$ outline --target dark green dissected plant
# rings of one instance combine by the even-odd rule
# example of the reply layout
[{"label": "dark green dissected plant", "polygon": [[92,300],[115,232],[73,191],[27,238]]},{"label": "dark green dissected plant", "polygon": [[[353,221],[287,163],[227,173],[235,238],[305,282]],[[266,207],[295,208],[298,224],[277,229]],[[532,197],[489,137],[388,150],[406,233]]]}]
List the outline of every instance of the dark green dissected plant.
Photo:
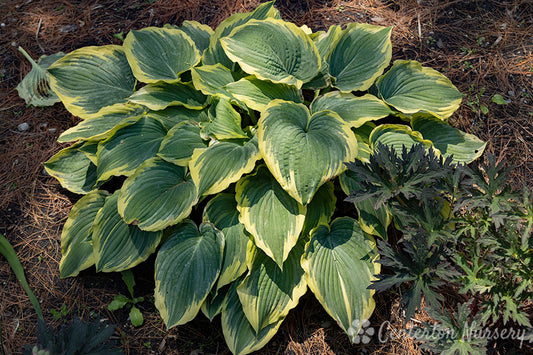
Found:
[{"label": "dark green dissected plant", "polygon": [[[356,23],[315,32],[282,20],[271,2],[260,5],[254,12],[231,15],[214,30],[191,20],[180,25],[129,31],[122,46],[85,47],[69,53],[49,66],[50,86],[71,113],[82,118],[82,122],[61,134],[59,142],[75,142],[44,163],[47,171],[69,190],[84,195],[72,209],[62,233],[61,277],[76,276],[80,271],[94,265],[99,273],[129,270],[157,251],[155,266],[155,305],[169,328],[192,320],[201,309],[210,319],[220,313],[225,340],[233,353],[246,354],[264,346],[309,287],[330,315],[354,339],[359,330],[352,327],[373,314],[373,291],[367,289],[380,267],[373,234],[385,238],[391,214],[385,207],[375,211],[372,200],[357,202],[360,220],[344,217],[330,221],[335,209],[334,185],[337,177],[347,195],[356,181],[345,173],[345,163],[355,160],[368,161],[379,144],[397,149],[420,143],[453,162],[470,162],[481,155],[486,143],[447,124],[447,120],[459,106],[462,96],[445,76],[414,61],[395,61],[388,71],[392,52],[391,28]],[[191,212],[203,220],[190,220]]]},{"label": "dark green dissected plant", "polygon": [[33,346],[26,345],[23,354],[26,355],[86,355],[90,354],[109,355],[119,355],[124,353],[115,349],[115,344],[109,339],[114,332],[114,326],[109,326],[97,319],[87,322],[83,322],[79,319],[75,318],[70,323],[64,324],[56,331],[47,327],[44,321],[40,319],[38,325],[37,344]]},{"label": "dark green dissected plant", "polygon": [[[533,207],[530,189],[524,187],[521,196],[512,192],[508,184],[509,171],[489,155],[487,164],[456,165],[437,157],[421,144],[408,150],[404,148],[401,154],[385,147],[378,147],[369,161],[348,164],[353,185],[359,187],[346,199],[358,203],[372,198],[376,209],[383,208],[392,215],[396,228],[404,235],[399,242],[400,248],[379,240],[380,263],[388,268],[388,272],[378,275],[370,288],[382,291],[395,286],[403,288],[402,301],[408,320],[420,306],[423,295],[430,315],[453,335],[450,339],[439,333],[434,338],[422,339],[426,347],[437,353],[482,353],[487,339],[471,338],[465,339],[461,332],[466,327],[471,308],[475,310],[476,331],[490,327],[501,319],[506,325],[510,320],[522,326],[532,327],[524,307],[533,297],[533,254],[531,234],[531,222]],[[441,311],[443,298],[438,292],[445,283],[474,301],[460,306],[454,317]]]}]

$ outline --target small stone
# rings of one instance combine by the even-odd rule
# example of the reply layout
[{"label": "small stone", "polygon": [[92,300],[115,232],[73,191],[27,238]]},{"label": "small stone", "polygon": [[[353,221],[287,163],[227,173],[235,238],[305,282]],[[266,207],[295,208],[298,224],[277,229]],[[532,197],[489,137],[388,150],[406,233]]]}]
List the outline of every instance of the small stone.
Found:
[{"label": "small stone", "polygon": [[0,27],[5,27],[5,23],[1,22],[3,23],[0,23]]},{"label": "small stone", "polygon": [[76,31],[78,28],[79,27],[75,24],[69,24],[60,27],[59,32],[64,33],[68,33]]},{"label": "small stone", "polygon": [[57,129],[55,128],[50,128],[47,130],[51,133],[55,133]]},{"label": "small stone", "polygon": [[11,44],[13,47],[17,47],[17,43],[14,41],[12,41]]},{"label": "small stone", "polygon": [[515,96],[515,92],[513,90],[509,90],[508,93],[509,96],[514,97]]},{"label": "small stone", "polygon": [[46,128],[47,127],[47,123],[40,123],[39,126],[41,128]]},{"label": "small stone", "polygon": [[441,49],[444,47],[443,41],[439,38],[436,43],[437,47]]},{"label": "small stone", "polygon": [[25,122],[20,124],[17,127],[18,131],[22,132],[28,130],[29,128],[29,124]]}]

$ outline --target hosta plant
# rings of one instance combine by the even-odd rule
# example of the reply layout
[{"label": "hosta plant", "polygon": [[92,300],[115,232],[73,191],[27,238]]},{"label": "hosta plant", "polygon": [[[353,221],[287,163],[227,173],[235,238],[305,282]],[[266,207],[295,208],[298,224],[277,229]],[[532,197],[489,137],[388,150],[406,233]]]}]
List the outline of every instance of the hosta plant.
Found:
[{"label": "hosta plant", "polygon": [[391,28],[356,23],[317,32],[283,21],[271,1],[248,13],[235,14],[223,21],[215,30],[191,20],[179,26],[152,27],[129,31],[122,46],[114,45],[79,48],[49,66],[50,86],[68,110],[83,120],[60,135],[59,142],[74,142],[45,163],[46,170],[68,190],[84,195],[72,209],[62,233],[61,277],[75,276],[93,264],[98,272],[115,272],[130,269],[155,253],[155,304],[168,328],[191,321],[201,311],[211,319],[220,313],[225,340],[233,353],[245,354],[265,346],[308,287],[345,332],[355,337],[362,319],[368,319],[374,310],[373,290],[366,289],[380,268],[374,235],[383,237],[390,219],[386,210],[375,211],[370,203],[358,203],[360,220],[345,216],[332,220],[336,203],[336,185],[349,186],[344,178],[345,163],[358,159],[366,162],[378,143],[397,148],[422,143],[438,155],[470,163],[482,153],[485,143],[448,125],[447,120],[458,107],[462,96],[445,76],[414,61],[396,60],[389,69],[392,51]]}]

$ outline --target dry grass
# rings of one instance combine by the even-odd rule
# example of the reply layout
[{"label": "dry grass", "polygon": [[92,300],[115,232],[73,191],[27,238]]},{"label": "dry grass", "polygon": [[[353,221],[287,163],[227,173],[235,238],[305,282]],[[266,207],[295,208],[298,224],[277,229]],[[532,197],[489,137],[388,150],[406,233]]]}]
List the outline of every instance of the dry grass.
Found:
[{"label": "dry grass", "polygon": [[[56,325],[63,320],[54,320],[49,311],[66,306],[68,318],[76,314],[85,320],[95,313],[118,325],[117,334],[127,354],[152,353],[188,353],[194,349],[208,353],[227,354],[218,320],[212,324],[202,317],[189,324],[166,331],[151,302],[141,303],[146,325],[136,330],[129,325],[126,312],[109,312],[106,307],[115,294],[126,291],[119,276],[85,271],[80,278],[61,280],[58,273],[60,254],[60,230],[76,197],[62,189],[55,180],[45,175],[41,164],[62,147],[55,141],[60,133],[78,121],[57,105],[51,108],[27,108],[13,89],[31,67],[15,49],[20,44],[34,57],[59,51],[67,52],[86,45],[121,44],[114,34],[153,25],[194,20],[215,26],[232,13],[252,10],[260,1],[204,0],[116,1],[106,0],[73,2],[54,1],[11,0],[0,2],[0,52],[0,219],[0,230],[14,246],[26,270],[29,282],[40,300],[48,321]],[[451,79],[465,95],[462,106],[451,120],[454,125],[489,142],[487,150],[516,166],[513,179],[514,185],[532,184],[533,158],[533,3],[529,1],[502,1],[426,0],[419,3],[415,0],[377,1],[278,0],[277,5],[285,19],[322,31],[331,25],[357,21],[393,27],[394,59],[414,59],[441,71]],[[312,296],[307,295],[290,315],[276,336],[261,352],[272,354],[345,354],[363,351],[363,346],[353,346]],[[26,296],[6,263],[0,262],[0,312],[5,353],[19,353],[23,345],[35,339],[35,315]],[[402,320],[394,294],[379,295],[372,326],[391,321],[391,331],[399,331]],[[366,353],[418,354],[417,346],[409,339],[402,338],[365,348]],[[149,271],[138,270],[138,296],[149,297],[153,286]],[[511,101],[501,107],[490,101],[495,93]],[[30,130],[18,133],[17,125],[24,122],[30,123]],[[481,114],[480,104],[488,107],[489,114]]]}]

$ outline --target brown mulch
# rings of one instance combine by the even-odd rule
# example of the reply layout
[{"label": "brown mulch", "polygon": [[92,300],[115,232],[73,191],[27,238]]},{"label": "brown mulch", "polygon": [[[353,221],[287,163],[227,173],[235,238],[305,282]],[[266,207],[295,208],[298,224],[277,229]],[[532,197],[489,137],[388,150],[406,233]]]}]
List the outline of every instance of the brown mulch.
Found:
[{"label": "brown mulch", "polygon": [[[150,301],[143,302],[140,307],[145,317],[145,326],[132,328],[124,311],[109,312],[107,306],[115,294],[127,292],[118,274],[96,274],[91,270],[85,271],[78,278],[61,280],[58,271],[60,256],[60,231],[70,209],[78,197],[62,189],[57,182],[43,172],[42,164],[63,146],[55,142],[60,133],[78,122],[58,104],[49,108],[27,107],[14,89],[31,66],[16,49],[20,44],[33,58],[61,51],[66,52],[89,45],[121,44],[117,34],[149,26],[161,26],[166,23],[179,24],[184,20],[194,20],[214,26],[232,13],[253,10],[261,1],[253,0],[123,0],[75,0],[9,0],[0,2],[0,232],[4,234],[14,247],[25,268],[30,285],[40,301],[47,321],[56,326],[76,315],[85,320],[98,315],[117,325],[117,339],[128,354],[155,353],[189,353],[196,350],[205,353],[228,354],[218,319],[211,324],[203,315],[188,324],[167,331]],[[514,166],[513,185],[533,184],[533,1],[403,0],[390,1],[368,0],[347,1],[305,0],[278,0],[277,5],[284,19],[319,30],[334,24],[361,22],[393,27],[393,59],[414,59],[443,72],[465,95],[463,103],[451,120],[452,124],[489,142],[487,150]],[[307,294],[286,320],[275,337],[260,353],[271,354],[347,354],[361,351],[394,354],[418,354],[416,345],[403,337],[381,345],[375,340],[371,346],[352,345],[312,296]],[[3,350],[6,354],[20,353],[23,345],[35,341],[36,317],[27,297],[6,263],[0,260],[0,314],[2,325]],[[376,326],[387,320],[398,320],[397,299],[392,299],[377,295],[377,310],[372,320]],[[153,286],[150,270],[136,270],[136,295],[150,299]],[[497,93],[510,102],[506,105],[498,105],[490,100]],[[66,312],[55,320],[50,311],[62,309]],[[16,126],[25,122],[31,127],[20,133]],[[506,353],[505,345],[497,345],[494,353]],[[489,109],[487,114],[482,113],[482,105]]]}]

